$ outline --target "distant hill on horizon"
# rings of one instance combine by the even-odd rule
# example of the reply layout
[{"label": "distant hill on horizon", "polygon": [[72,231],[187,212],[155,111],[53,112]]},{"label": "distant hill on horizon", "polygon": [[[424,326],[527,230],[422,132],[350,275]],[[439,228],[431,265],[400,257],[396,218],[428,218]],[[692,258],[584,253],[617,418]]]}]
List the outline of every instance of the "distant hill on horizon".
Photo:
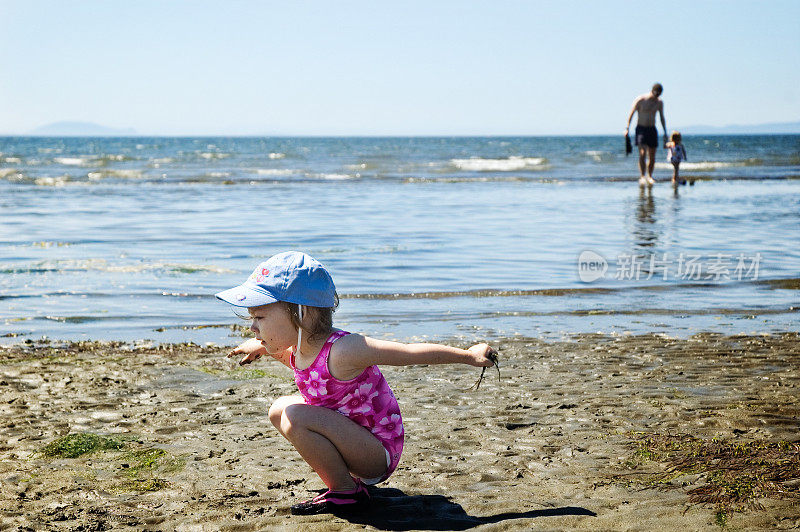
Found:
[{"label": "distant hill on horizon", "polygon": [[38,127],[31,131],[28,135],[37,136],[134,136],[138,133],[132,128],[114,128],[89,122],[71,121],[60,121]]}]

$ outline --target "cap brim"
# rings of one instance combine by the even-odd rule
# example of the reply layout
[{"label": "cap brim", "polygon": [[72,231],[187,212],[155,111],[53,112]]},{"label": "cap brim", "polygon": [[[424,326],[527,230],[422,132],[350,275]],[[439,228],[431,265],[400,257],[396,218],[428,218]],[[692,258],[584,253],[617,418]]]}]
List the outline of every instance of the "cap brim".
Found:
[{"label": "cap brim", "polygon": [[255,307],[277,302],[278,300],[261,287],[244,284],[215,294],[215,297],[232,305],[239,307],[247,307],[245,308]]}]

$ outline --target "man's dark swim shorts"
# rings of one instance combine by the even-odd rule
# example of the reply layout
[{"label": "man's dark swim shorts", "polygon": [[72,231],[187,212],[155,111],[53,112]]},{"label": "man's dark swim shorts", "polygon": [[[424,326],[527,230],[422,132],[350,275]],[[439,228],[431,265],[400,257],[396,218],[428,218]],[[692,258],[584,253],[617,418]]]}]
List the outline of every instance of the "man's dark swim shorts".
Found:
[{"label": "man's dark swim shorts", "polygon": [[637,124],[635,131],[636,146],[647,146],[651,148],[657,148],[658,142],[658,134],[657,129],[653,126],[638,126]]}]

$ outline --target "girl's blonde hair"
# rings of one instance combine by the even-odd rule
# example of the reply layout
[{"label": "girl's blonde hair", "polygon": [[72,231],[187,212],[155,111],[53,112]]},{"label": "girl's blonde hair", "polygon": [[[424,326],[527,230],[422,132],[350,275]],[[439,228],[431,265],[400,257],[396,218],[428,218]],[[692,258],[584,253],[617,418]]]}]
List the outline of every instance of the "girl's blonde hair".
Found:
[{"label": "girl's blonde hair", "polygon": [[671,142],[675,143],[677,144],[682,142],[681,136],[680,132],[676,131],[673,131],[670,138]]},{"label": "girl's blonde hair", "polygon": [[297,330],[302,328],[303,332],[308,335],[308,339],[321,339],[329,334],[332,328],[332,323],[333,315],[339,303],[339,299],[338,294],[334,294],[335,303],[333,307],[326,308],[322,307],[303,306],[303,318],[304,326],[301,325],[299,310],[299,305],[293,303],[283,302],[289,313],[291,322]]}]

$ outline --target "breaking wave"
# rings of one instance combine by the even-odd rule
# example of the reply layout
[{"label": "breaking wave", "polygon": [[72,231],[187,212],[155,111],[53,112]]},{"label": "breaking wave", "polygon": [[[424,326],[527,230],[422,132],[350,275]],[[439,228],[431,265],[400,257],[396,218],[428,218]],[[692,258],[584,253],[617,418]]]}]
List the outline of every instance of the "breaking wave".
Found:
[{"label": "breaking wave", "polygon": [[451,159],[450,164],[459,170],[477,172],[506,172],[524,170],[534,170],[543,169],[547,164],[547,159],[542,157],[530,157],[512,156],[512,157],[500,159],[489,159],[476,157],[465,159]]}]

